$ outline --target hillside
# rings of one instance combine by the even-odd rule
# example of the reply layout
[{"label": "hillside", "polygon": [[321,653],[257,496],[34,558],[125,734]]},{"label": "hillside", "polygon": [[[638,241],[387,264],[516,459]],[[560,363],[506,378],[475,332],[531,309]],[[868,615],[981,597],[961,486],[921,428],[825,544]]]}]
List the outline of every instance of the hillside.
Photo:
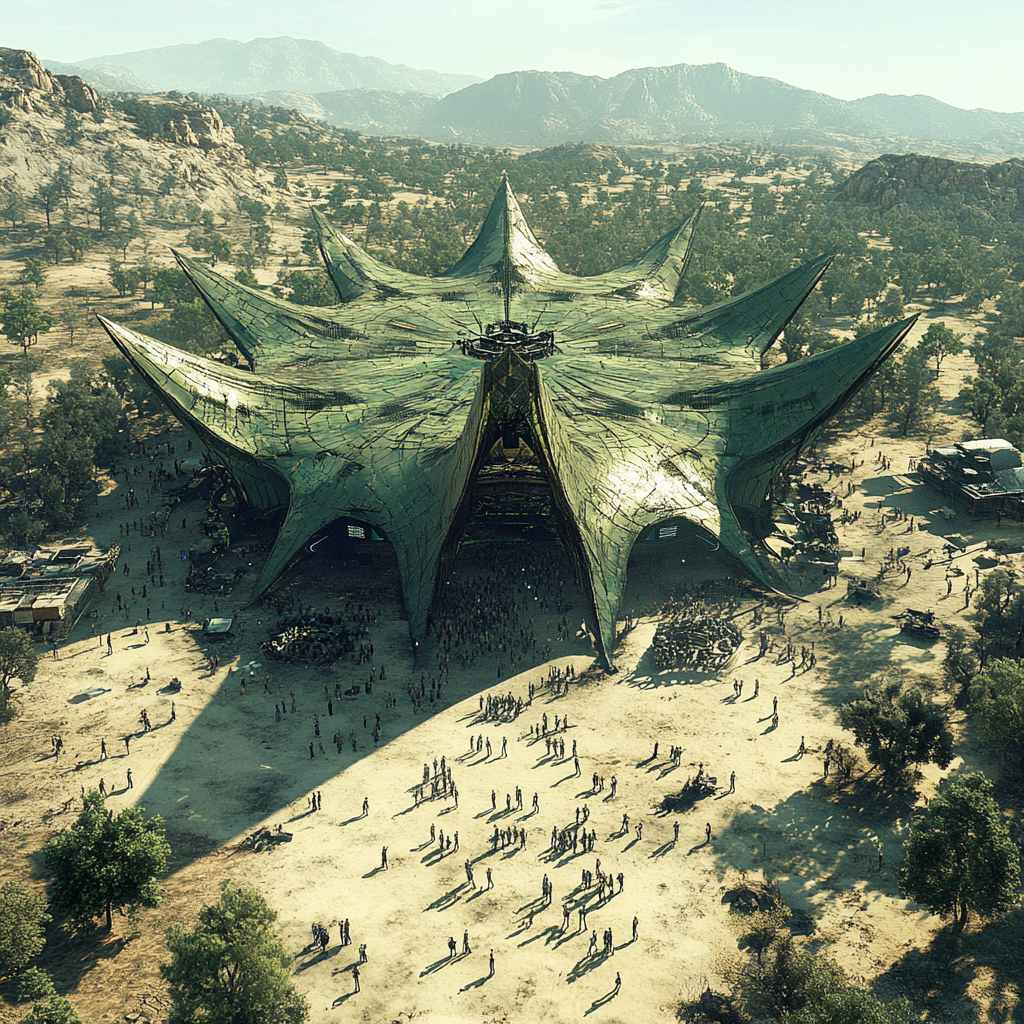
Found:
[{"label": "hillside", "polygon": [[339,52],[318,41],[280,37],[271,39],[261,38],[244,43],[227,39],[215,39],[196,44],[181,44],[119,54],[93,57],[77,61],[74,65],[85,78],[92,69],[110,75],[110,68],[125,71],[158,89],[206,93],[249,94],[266,91],[315,92],[367,88],[422,92],[440,96],[480,80],[475,76],[444,73],[391,64],[377,58]]},{"label": "hillside", "polygon": [[[118,167],[137,169],[150,188],[170,174],[182,200],[200,203],[218,212],[234,212],[237,194],[270,194],[268,173],[255,171],[233,134],[214,109],[186,100],[173,103],[163,99],[159,105],[167,125],[166,136],[159,141],[140,137],[134,122],[119,111],[103,106],[95,92],[77,77],[51,74],[31,52],[0,48],[0,103],[16,113],[0,131],[0,184],[9,184],[24,196],[32,196],[54,172],[61,158],[69,165],[75,192],[71,199],[88,200],[91,187],[112,177],[105,153],[114,151]],[[67,115],[68,108],[81,115],[69,135]]]}]

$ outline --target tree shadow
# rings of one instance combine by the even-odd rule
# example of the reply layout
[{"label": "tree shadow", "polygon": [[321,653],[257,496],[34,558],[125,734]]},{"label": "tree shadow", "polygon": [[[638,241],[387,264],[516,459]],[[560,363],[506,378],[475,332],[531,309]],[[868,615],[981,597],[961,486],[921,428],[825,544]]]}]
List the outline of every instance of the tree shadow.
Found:
[{"label": "tree shadow", "polygon": [[[903,994],[924,1010],[923,1021],[955,1020],[968,1022],[992,1021],[996,1024],[1020,1024],[1024,1019],[1024,1007],[1018,997],[1024,986],[1024,959],[1020,955],[1020,938],[1024,931],[1024,909],[1019,908],[994,921],[973,925],[958,934],[950,925],[939,931],[929,946],[923,949],[910,949],[873,983],[881,999]],[[986,981],[987,1012],[980,1013],[976,995],[972,999],[971,986],[984,977]]]}]

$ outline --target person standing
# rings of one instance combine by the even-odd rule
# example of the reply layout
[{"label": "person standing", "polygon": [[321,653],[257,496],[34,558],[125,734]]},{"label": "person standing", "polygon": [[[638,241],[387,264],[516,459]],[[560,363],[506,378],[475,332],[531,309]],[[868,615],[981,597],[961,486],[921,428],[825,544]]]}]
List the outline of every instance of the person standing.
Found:
[{"label": "person standing", "polygon": [[613,995],[616,996],[618,995],[621,988],[621,978],[619,972],[617,972],[613,991]]},{"label": "person standing", "polygon": [[493,977],[495,973],[495,961],[494,952],[491,948],[489,958],[489,973],[488,977]]},{"label": "person standing", "polygon": [[712,834],[712,827],[710,822],[707,822],[705,827],[706,835],[706,842],[710,842]]},{"label": "person standing", "polygon": [[381,856],[381,869],[385,870],[389,870],[389,867],[387,854],[388,848],[387,846],[383,846]]},{"label": "person standing", "polygon": [[455,938],[451,935],[448,940],[449,960],[454,959],[456,955],[457,944]]},{"label": "person standing", "polygon": [[354,994],[360,992],[360,972],[358,966],[353,966]]},{"label": "person standing", "polygon": [[469,955],[471,951],[468,935],[468,930],[464,930],[462,953],[464,955]]},{"label": "person standing", "polygon": [[632,921],[632,940],[633,942],[637,941],[638,935],[638,919],[635,915]]},{"label": "person standing", "polygon": [[130,767],[127,771],[126,789],[132,789],[133,787],[132,773]]}]

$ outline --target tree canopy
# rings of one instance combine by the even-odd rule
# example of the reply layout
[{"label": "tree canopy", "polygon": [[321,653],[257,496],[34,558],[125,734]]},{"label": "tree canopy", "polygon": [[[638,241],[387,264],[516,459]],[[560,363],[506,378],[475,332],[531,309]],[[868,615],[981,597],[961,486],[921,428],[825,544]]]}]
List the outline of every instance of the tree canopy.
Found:
[{"label": "tree canopy", "polygon": [[38,655],[35,650],[30,636],[26,630],[13,626],[0,630],[0,725],[7,725],[17,715],[13,684],[19,678],[24,686],[30,685],[35,676],[38,660]]},{"label": "tree canopy", "polygon": [[299,1024],[306,1019],[309,1009],[306,999],[296,992],[291,977],[292,959],[273,929],[277,916],[255,887],[223,880],[219,902],[201,907],[198,923],[191,931],[175,925],[166,934],[172,961],[160,969],[169,984],[172,1005],[167,1024]]},{"label": "tree canopy", "polygon": [[941,709],[925,697],[919,689],[905,686],[902,680],[884,678],[867,686],[861,699],[842,705],[840,712],[840,721],[843,727],[853,732],[857,742],[886,777],[892,778],[901,775],[912,765],[934,762],[943,768],[948,766],[953,756],[953,739]]},{"label": "tree canopy", "polygon": [[984,738],[1001,746],[1012,747],[1020,754],[1024,754],[1024,664],[1015,659],[1006,658],[991,661],[984,670],[972,678],[969,693],[972,718]]},{"label": "tree canopy", "polygon": [[19,1024],[80,1024],[80,1019],[69,1000],[58,994],[51,979],[44,971],[34,968],[29,968],[19,977],[18,994],[18,1001],[22,1003],[30,1002],[34,1004]]},{"label": "tree canopy", "polygon": [[47,901],[43,895],[16,881],[9,881],[0,888],[0,979],[21,970],[30,959],[41,951],[45,944],[45,925],[52,919],[47,912]]},{"label": "tree canopy", "polygon": [[54,906],[66,914],[73,929],[78,931],[91,930],[97,917],[105,916],[107,929],[112,927],[113,908],[158,907],[162,901],[159,878],[166,870],[170,852],[161,818],[144,819],[141,807],[128,806],[117,815],[108,814],[103,797],[94,790],[86,795],[84,807],[75,824],[59,833],[43,849],[46,866],[53,879],[51,892]]},{"label": "tree canopy", "polygon": [[971,910],[986,918],[994,917],[1017,903],[1020,867],[1020,855],[992,793],[992,783],[983,774],[975,772],[956,778],[934,796],[904,844],[905,863],[900,872],[900,885],[904,896],[924,905],[934,914],[953,917],[958,929],[965,925]]}]

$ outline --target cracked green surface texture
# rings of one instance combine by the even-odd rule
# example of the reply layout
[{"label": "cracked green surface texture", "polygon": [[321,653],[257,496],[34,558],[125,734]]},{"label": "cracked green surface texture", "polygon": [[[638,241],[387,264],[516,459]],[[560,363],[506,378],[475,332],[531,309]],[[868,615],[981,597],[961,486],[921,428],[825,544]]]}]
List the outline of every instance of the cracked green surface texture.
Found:
[{"label": "cracked green surface texture", "polygon": [[[500,437],[514,431],[532,448],[552,489],[560,533],[593,607],[593,626],[600,658],[610,665],[631,546],[649,528],[665,520],[686,521],[717,540],[745,576],[771,588],[772,570],[755,554],[744,528],[769,502],[771,486],[814,432],[898,346],[913,325],[913,317],[813,357],[762,371],[761,358],[828,268],[829,258],[813,259],[761,288],[710,307],[688,308],[673,303],[688,260],[698,214],[619,269],[585,279],[563,274],[533,235],[507,182],[503,182],[474,244],[447,274],[425,279],[382,264],[316,215],[321,252],[340,301],[334,307],[302,307],[232,282],[178,253],[175,257],[250,364],[248,369],[227,367],[101,320],[117,347],[180,419],[197,432],[256,507],[288,510],[253,597],[270,587],[312,534],[342,516],[363,520],[389,539],[398,558],[412,639],[423,639],[440,568],[453,556],[469,513],[471,488],[484,457]],[[461,353],[458,341],[503,318],[504,289],[509,287],[512,317],[555,335],[554,354],[530,363],[511,350],[489,364]]]}]

